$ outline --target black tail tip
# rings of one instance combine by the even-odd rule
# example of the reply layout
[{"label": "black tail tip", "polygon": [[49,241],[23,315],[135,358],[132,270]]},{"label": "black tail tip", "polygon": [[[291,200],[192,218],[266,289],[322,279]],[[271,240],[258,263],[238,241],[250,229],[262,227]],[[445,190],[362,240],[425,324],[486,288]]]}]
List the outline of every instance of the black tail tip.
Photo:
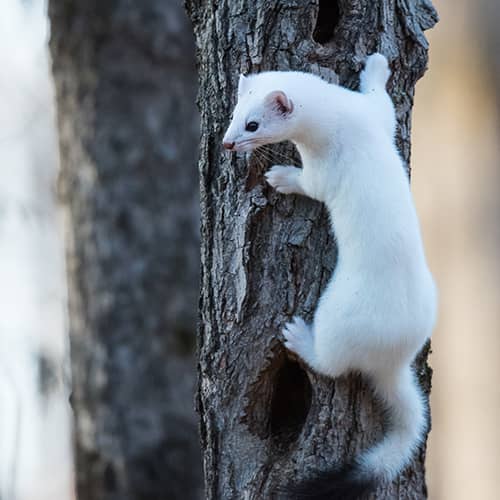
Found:
[{"label": "black tail tip", "polygon": [[376,477],[367,477],[361,474],[359,465],[356,463],[351,463],[331,471],[318,473],[315,477],[300,483],[293,484],[285,488],[278,498],[285,500],[362,500],[370,493],[374,491],[377,485]]}]

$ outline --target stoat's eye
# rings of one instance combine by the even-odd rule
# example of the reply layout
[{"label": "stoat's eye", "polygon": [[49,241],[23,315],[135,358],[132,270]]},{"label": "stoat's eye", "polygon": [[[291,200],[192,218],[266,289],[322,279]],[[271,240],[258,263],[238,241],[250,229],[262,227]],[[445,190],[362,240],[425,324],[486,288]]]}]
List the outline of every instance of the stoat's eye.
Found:
[{"label": "stoat's eye", "polygon": [[246,123],[246,131],[250,132],[254,132],[258,129],[259,125],[257,122],[253,121]]}]

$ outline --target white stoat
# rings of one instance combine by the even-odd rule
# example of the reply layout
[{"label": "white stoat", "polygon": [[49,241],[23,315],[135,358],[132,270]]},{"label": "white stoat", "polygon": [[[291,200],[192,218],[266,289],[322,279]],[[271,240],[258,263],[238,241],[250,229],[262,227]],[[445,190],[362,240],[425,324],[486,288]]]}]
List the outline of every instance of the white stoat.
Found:
[{"label": "white stoat", "polygon": [[332,278],[321,297],[311,326],[298,317],[284,327],[285,347],[299,355],[313,370],[334,378],[351,371],[360,371],[370,377],[377,395],[387,407],[390,425],[382,441],[363,453],[352,464],[293,487],[295,498],[340,499],[359,498],[380,480],[391,480],[410,462],[424,435],[426,424],[426,408],[410,365],[431,333],[435,322],[437,307],[436,289],[426,261],[417,217],[406,174],[394,140],[396,119],[393,104],[385,88],[390,73],[386,58],[378,53],[368,57],[358,93],[326,82],[314,75],[298,72],[270,72],[240,77],[237,102],[232,121],[224,137],[224,148],[234,151],[247,151],[264,144],[290,140],[296,145],[302,159],[303,169],[290,166],[273,166],[266,175],[267,182],[282,194],[297,193],[324,202],[328,208],[338,247],[338,262]]}]

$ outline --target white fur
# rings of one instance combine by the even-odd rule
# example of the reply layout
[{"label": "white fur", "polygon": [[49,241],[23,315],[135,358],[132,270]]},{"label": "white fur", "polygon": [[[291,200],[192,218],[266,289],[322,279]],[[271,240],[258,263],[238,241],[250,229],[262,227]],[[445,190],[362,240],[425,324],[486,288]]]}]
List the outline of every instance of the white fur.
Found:
[{"label": "white fur", "polygon": [[[385,89],[390,72],[384,55],[374,54],[368,58],[361,80],[361,92],[354,92],[326,82],[311,74],[295,72],[268,72],[240,78],[238,102],[224,141],[234,143],[234,150],[249,150],[263,144],[292,140],[301,155],[303,168],[274,165],[266,175],[268,183],[282,193],[297,193],[324,202],[329,210],[339,252],[336,269],[320,300],[311,326],[298,317],[283,329],[286,347],[300,356],[317,372],[333,377],[352,371],[361,371],[372,379],[376,393],[388,406],[392,426],[382,441],[361,456],[362,472],[391,480],[409,462],[424,433],[425,423],[425,406],[409,366],[434,328],[437,306],[436,288],[426,262],[417,218],[406,173],[394,142],[395,116],[393,104]],[[282,92],[293,105],[290,113],[281,113],[267,96],[276,91]],[[260,127],[254,133],[245,131],[246,122],[257,121]]]}]

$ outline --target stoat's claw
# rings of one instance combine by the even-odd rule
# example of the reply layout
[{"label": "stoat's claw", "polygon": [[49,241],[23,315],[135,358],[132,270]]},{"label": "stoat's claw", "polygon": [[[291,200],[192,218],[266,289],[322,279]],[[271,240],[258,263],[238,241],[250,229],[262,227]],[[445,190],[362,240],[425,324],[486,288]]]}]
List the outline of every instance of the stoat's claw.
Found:
[{"label": "stoat's claw", "polygon": [[284,327],[282,332],[285,340],[284,344],[286,348],[303,358],[307,359],[309,353],[313,348],[313,337],[311,328],[306,324],[302,318],[298,317],[294,317],[293,321],[286,324]]}]

